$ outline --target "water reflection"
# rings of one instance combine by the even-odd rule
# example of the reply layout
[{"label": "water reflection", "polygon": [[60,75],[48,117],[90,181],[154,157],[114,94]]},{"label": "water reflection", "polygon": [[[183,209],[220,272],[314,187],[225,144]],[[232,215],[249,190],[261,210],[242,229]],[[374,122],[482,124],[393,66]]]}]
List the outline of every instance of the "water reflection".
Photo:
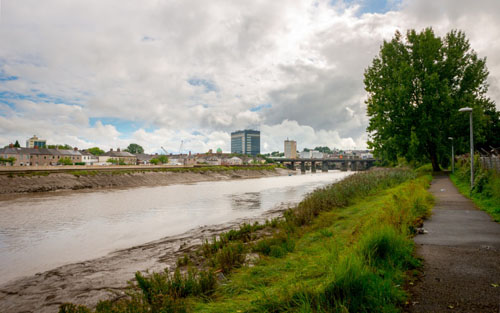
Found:
[{"label": "water reflection", "polygon": [[234,210],[256,210],[261,209],[261,200],[262,192],[251,192],[249,193],[237,194],[233,194],[228,196],[231,201],[231,205]]}]

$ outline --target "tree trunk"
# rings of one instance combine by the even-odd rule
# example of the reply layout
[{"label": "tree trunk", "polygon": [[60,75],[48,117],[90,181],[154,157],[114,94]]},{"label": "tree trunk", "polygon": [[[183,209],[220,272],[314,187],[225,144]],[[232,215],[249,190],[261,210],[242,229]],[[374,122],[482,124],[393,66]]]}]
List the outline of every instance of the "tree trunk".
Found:
[{"label": "tree trunk", "polygon": [[437,172],[442,170],[441,169],[439,163],[437,159],[437,156],[435,152],[431,152],[430,154],[431,164],[432,162],[433,171]]}]

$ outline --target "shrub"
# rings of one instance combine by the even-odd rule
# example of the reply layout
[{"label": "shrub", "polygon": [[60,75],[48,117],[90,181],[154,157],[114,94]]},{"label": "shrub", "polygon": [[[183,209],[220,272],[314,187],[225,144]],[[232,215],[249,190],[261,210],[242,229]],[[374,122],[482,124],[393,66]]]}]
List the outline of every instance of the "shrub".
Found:
[{"label": "shrub", "polygon": [[217,253],[215,257],[216,266],[221,269],[222,272],[226,274],[230,272],[234,268],[240,267],[244,263],[245,259],[245,249],[244,245],[240,242],[232,243],[225,246],[221,249]]},{"label": "shrub", "polygon": [[253,249],[254,252],[258,252],[268,256],[279,257],[283,257],[286,253],[294,251],[295,247],[295,243],[293,239],[289,235],[283,234],[279,234],[273,237],[263,239],[257,242]]},{"label": "shrub", "polygon": [[68,157],[64,157],[60,159],[59,159],[57,163],[61,165],[73,165],[73,164],[72,160]]}]

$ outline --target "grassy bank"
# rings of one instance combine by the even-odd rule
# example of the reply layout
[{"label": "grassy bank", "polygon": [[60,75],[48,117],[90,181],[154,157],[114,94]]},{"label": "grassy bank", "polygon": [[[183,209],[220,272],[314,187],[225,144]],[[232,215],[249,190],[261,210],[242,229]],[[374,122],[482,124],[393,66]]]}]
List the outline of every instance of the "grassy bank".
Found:
[{"label": "grassy bank", "polygon": [[478,161],[475,162],[475,185],[472,191],[470,189],[470,161],[461,159],[456,165],[454,174],[450,175],[451,179],[461,193],[472,200],[479,208],[490,214],[495,221],[500,223],[500,173],[493,170],[486,170],[481,168]]},{"label": "grassy bank", "polygon": [[[282,219],[269,221],[264,225],[244,225],[238,230],[227,232],[201,246],[197,252],[187,255],[178,261],[179,269],[174,273],[136,274],[136,281],[128,298],[114,302],[104,301],[98,305],[95,312],[327,312],[396,312],[406,296],[402,287],[406,272],[416,267],[419,262],[413,256],[413,246],[412,235],[432,206],[432,198],[426,190],[431,180],[430,176],[416,177],[414,173],[407,170],[394,169],[367,172],[354,175],[337,184],[331,185],[311,193],[296,207],[287,211]],[[86,308],[68,304],[61,307],[61,312],[89,312]]]}]

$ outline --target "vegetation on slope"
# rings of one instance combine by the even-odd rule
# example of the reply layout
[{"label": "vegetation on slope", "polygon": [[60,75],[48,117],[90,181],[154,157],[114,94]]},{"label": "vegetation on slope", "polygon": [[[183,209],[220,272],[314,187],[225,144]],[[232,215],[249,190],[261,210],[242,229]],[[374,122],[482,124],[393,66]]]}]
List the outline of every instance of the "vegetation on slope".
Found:
[{"label": "vegetation on slope", "polygon": [[[99,303],[95,312],[285,312],[395,312],[406,296],[402,287],[406,271],[418,265],[418,261],[413,256],[413,243],[411,237],[423,218],[428,215],[433,199],[426,190],[430,181],[430,176],[416,177],[410,170],[392,169],[355,174],[339,183],[331,185],[311,193],[296,207],[287,211],[283,219],[269,221],[264,225],[243,225],[240,229],[224,233],[201,246],[198,252],[179,259],[177,271],[173,273],[136,274],[136,281],[130,291],[129,297],[115,302],[105,301]],[[65,303],[59,312],[91,312],[87,308]],[[257,256],[259,260],[251,262],[249,256]],[[262,237],[263,232],[269,235]]]},{"label": "vegetation on slope", "polygon": [[493,170],[488,170],[481,167],[478,158],[476,157],[474,169],[475,177],[474,187],[471,193],[470,188],[470,159],[459,159],[455,167],[455,173],[451,175],[451,179],[463,195],[472,199],[477,206],[491,215],[496,222],[500,222],[500,173]]}]

